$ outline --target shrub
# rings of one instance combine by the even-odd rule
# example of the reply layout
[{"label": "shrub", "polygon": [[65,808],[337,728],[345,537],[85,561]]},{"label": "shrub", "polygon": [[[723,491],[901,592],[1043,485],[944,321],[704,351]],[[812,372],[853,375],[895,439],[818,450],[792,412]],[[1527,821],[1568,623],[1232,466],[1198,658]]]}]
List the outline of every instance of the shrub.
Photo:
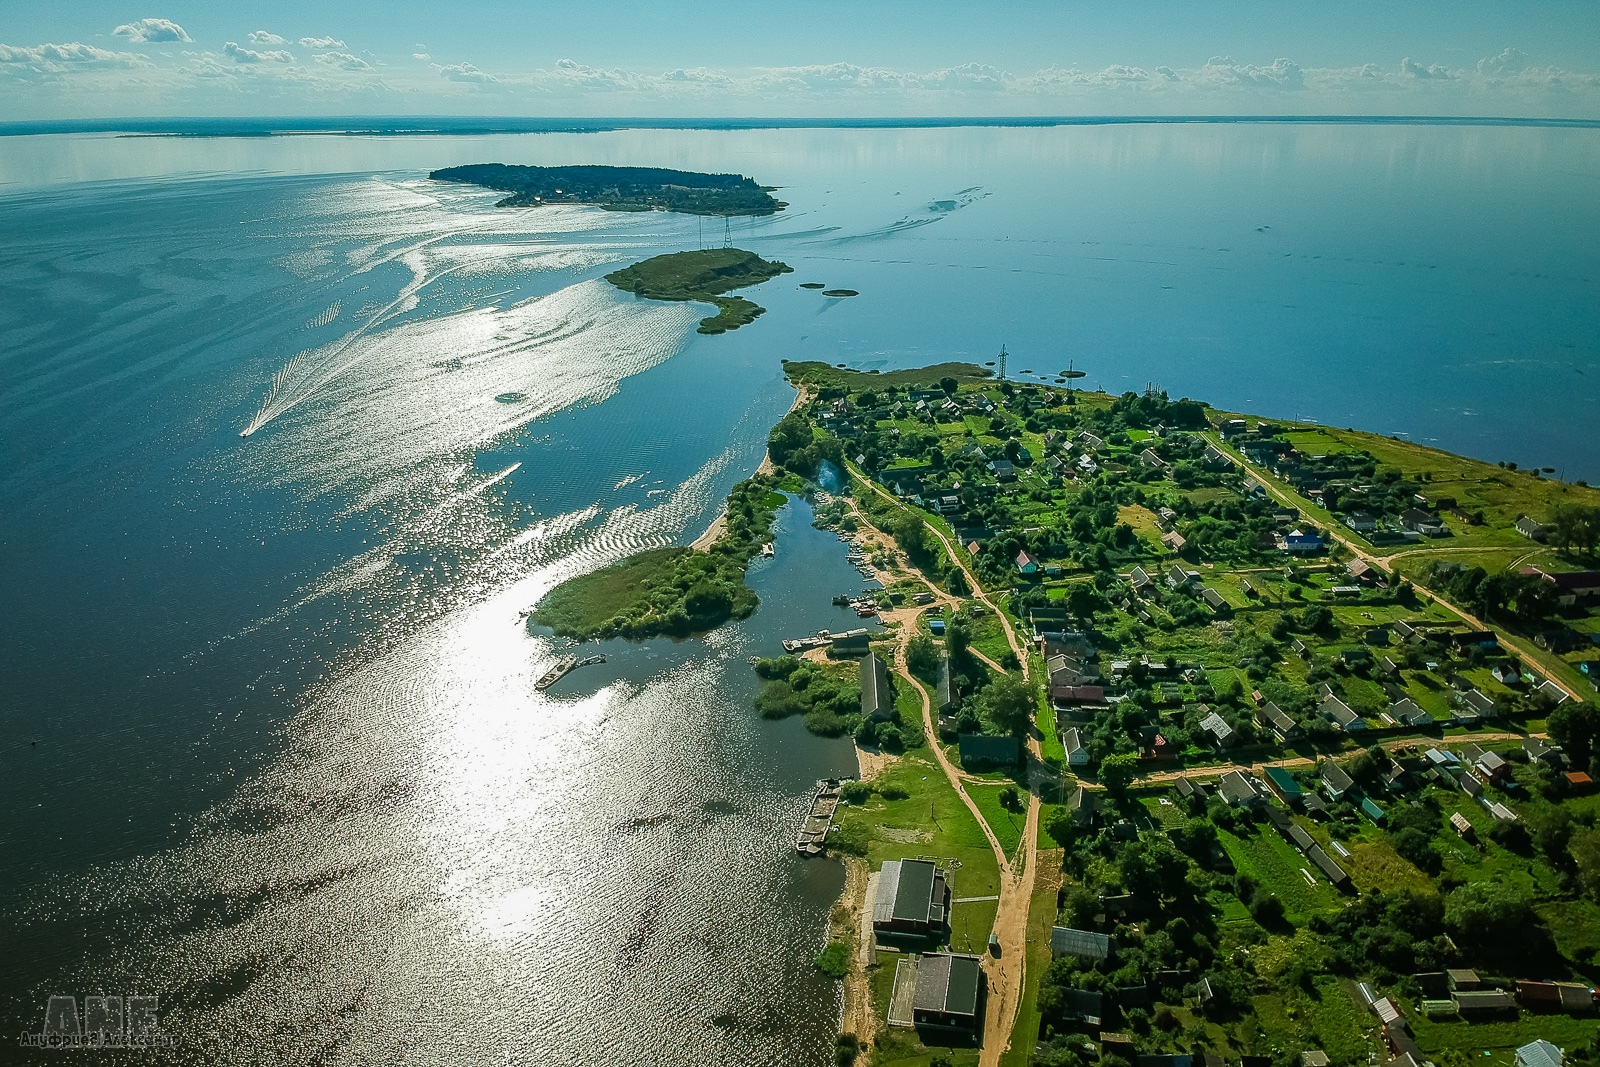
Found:
[{"label": "shrub", "polygon": [[845,783],[841,790],[841,798],[845,803],[858,805],[866,802],[872,795],[874,791],[871,785],[867,783],[855,781]]},{"label": "shrub", "polygon": [[830,978],[841,979],[848,974],[850,966],[850,950],[846,943],[839,941],[832,941],[820,952],[815,961],[817,968]]}]

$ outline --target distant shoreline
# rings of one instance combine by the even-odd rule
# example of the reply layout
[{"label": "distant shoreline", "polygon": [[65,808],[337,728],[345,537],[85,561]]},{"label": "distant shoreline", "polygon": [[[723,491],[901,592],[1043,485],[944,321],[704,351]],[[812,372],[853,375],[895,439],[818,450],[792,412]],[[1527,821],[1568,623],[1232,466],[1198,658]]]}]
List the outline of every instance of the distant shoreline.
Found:
[{"label": "distant shoreline", "polygon": [[1206,115],[1137,116],[1038,116],[822,119],[779,118],[757,119],[727,118],[670,119],[639,117],[596,119],[455,118],[432,116],[348,116],[325,119],[280,117],[259,119],[169,118],[123,118],[88,120],[23,120],[0,122],[0,137],[98,133],[131,136],[220,138],[303,136],[478,136],[504,134],[601,133],[638,129],[717,131],[777,129],[943,129],[968,127],[1025,128],[1184,124],[1344,125],[1600,129],[1600,119],[1516,116]]}]

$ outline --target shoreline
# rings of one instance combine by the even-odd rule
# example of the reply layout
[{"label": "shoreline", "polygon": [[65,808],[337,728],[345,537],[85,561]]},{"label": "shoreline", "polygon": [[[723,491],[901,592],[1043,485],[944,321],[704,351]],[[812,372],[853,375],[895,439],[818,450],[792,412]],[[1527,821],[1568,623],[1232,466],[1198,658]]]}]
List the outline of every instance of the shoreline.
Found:
[{"label": "shoreline", "polygon": [[[828,928],[829,940],[842,940],[850,946],[850,968],[841,981],[840,1033],[854,1033],[863,1048],[870,1048],[876,1035],[877,1021],[868,969],[873,963],[874,946],[868,908],[868,899],[871,882],[870,864],[866,858],[830,852],[828,856],[845,867],[845,882],[830,912]],[[871,781],[898,757],[887,754],[870,752],[853,743],[860,781]]]},{"label": "shoreline", "polygon": [[[726,528],[726,505],[702,533],[689,546],[693,551],[708,552],[722,536]],[[804,383],[795,384],[796,393],[789,409],[785,412],[785,416],[794,412],[809,398],[812,388]],[[754,475],[771,474],[776,473],[776,467],[772,462],[770,455],[764,453],[762,461],[755,470]]]}]

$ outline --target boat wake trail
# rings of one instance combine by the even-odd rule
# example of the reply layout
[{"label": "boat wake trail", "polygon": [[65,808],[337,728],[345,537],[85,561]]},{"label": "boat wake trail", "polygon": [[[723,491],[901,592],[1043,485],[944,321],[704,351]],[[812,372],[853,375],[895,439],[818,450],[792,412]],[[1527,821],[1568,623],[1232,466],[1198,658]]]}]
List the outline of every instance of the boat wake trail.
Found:
[{"label": "boat wake trail", "polygon": [[[301,351],[277,372],[259,409],[239,436],[247,438],[272,421],[316,394],[326,385],[346,372],[362,358],[362,352],[349,359],[344,358],[358,340],[375,328],[383,325],[416,306],[418,292],[426,286],[463,268],[464,264],[456,264],[430,276],[425,273],[420,253],[414,253],[404,258],[413,271],[412,278],[393,301],[372,313],[365,323],[333,344],[322,349]],[[325,324],[336,316],[341,305],[337,302],[311,322]]]}]

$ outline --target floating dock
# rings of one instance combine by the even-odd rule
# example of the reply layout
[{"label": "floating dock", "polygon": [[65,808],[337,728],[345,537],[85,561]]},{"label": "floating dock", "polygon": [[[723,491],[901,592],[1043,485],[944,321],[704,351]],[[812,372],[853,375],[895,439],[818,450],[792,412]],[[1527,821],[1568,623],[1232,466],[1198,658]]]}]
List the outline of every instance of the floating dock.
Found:
[{"label": "floating dock", "polygon": [[564,656],[536,681],[536,689],[542,691],[548,689],[568,674],[580,667],[605,662],[605,655],[597,654],[581,659],[573,655]]},{"label": "floating dock", "polygon": [[792,639],[785,639],[781,641],[782,648],[787,653],[792,654],[829,646],[833,638],[831,633],[826,630],[821,630],[814,636]]},{"label": "floating dock", "polygon": [[843,782],[839,779],[827,779],[819,782],[808,814],[802,823],[797,836],[797,851],[804,856],[816,856],[824,853],[833,816],[841,799]]}]

